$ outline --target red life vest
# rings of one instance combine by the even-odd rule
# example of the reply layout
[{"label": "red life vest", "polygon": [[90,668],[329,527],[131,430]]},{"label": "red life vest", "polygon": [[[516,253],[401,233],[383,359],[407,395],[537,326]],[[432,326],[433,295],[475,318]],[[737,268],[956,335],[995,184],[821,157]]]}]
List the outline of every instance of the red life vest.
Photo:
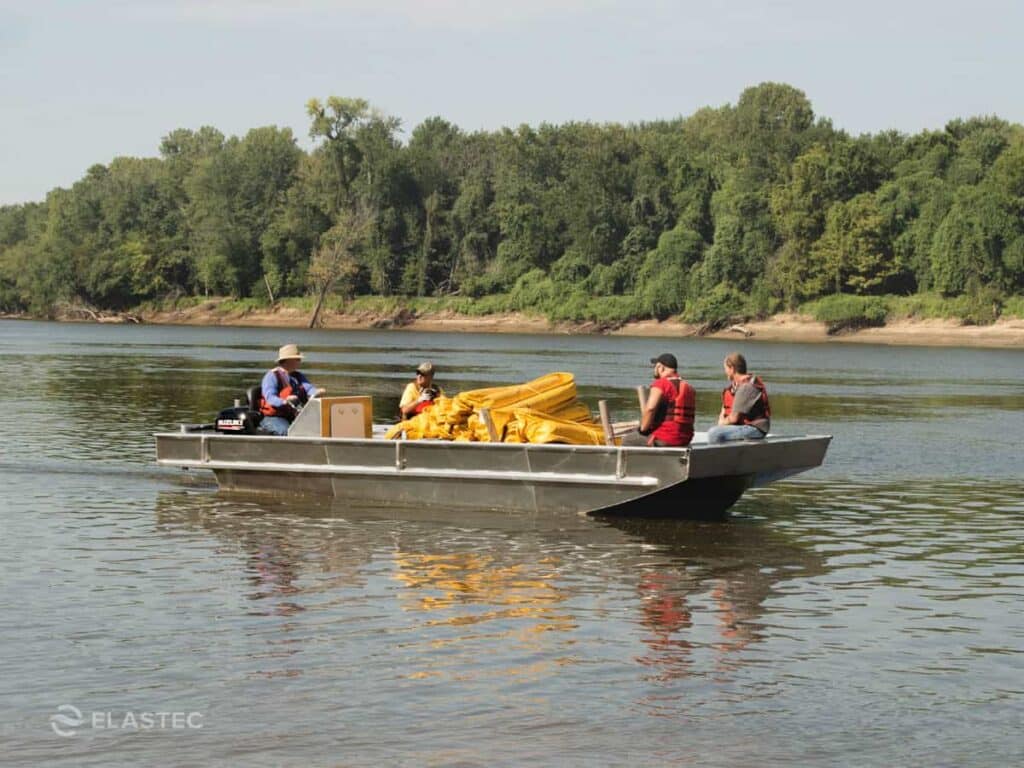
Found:
[{"label": "red life vest", "polygon": [[[434,397],[428,400],[416,403],[413,411],[413,415],[417,415],[434,405],[436,398],[441,396],[443,394],[442,390],[438,387],[432,385],[428,388],[434,391]],[[425,390],[417,387],[418,390],[417,397]]]},{"label": "red life vest", "polygon": [[[275,367],[274,371],[279,387],[278,397],[285,401],[290,395],[296,395],[302,405],[308,402],[308,394],[297,378],[293,381],[299,385],[292,387],[293,378],[284,369]],[[289,419],[295,418],[295,408],[290,405],[272,406],[261,394],[259,408],[259,412],[266,416],[279,416]]]},{"label": "red life vest", "polygon": [[428,400],[416,404],[414,408],[414,414],[418,415],[435,404],[433,400]]},{"label": "red life vest", "polygon": [[693,439],[695,412],[695,390],[689,383],[678,377],[664,379],[670,385],[671,393],[663,392],[663,408],[660,422],[657,427],[651,434],[649,443],[653,444],[655,440],[670,446],[688,446]]},{"label": "red life vest", "polygon": [[[770,420],[771,416],[767,389],[759,376],[751,376],[747,383],[754,385],[758,390],[760,395],[749,414],[741,414],[739,424],[748,425],[760,420]],[[735,395],[735,388],[739,386],[731,384],[723,389],[722,399],[723,406],[727,413],[731,413]]]}]

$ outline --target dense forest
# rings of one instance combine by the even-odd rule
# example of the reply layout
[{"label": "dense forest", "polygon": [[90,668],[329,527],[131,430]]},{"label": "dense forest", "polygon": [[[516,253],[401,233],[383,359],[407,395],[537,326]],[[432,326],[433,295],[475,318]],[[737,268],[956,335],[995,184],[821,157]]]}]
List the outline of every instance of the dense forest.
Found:
[{"label": "dense forest", "polygon": [[438,116],[422,122],[402,141],[400,120],[380,113],[363,100],[333,97],[307,103],[313,149],[304,151],[289,128],[261,127],[230,139],[212,127],[174,130],[161,140],[158,158],[121,157],[92,167],[69,189],[55,188],[44,201],[0,207],[0,311],[48,316],[70,302],[110,311],[220,294],[267,305],[303,296],[311,308],[361,296],[434,297],[446,307],[473,312],[512,310],[543,313],[554,319],[617,323],[636,318],[675,316],[710,324],[805,306],[810,302],[869,319],[897,296],[937,302],[978,323],[992,320],[1024,294],[1024,127],[989,116],[954,120],[938,131],[850,136],[815,114],[805,94],[786,84],[764,83],[743,91],[735,105],[702,109],[689,117],[630,125],[578,123],[467,133]]}]

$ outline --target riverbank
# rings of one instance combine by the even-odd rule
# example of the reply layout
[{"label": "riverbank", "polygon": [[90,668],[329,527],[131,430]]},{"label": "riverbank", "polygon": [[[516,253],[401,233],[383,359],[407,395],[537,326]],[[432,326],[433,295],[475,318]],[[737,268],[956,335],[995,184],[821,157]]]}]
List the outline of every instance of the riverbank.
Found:
[{"label": "riverbank", "polygon": [[[861,343],[868,344],[1024,348],[1024,318],[1004,318],[991,325],[965,325],[955,320],[899,320],[880,327],[867,328],[830,335],[824,323],[796,314],[779,314],[765,320],[753,321],[702,336],[707,338],[778,342]],[[350,313],[326,312],[321,327],[333,329],[387,329],[419,331],[554,334],[602,334],[645,337],[682,338],[701,336],[699,326],[672,319],[636,321],[611,330],[594,323],[552,323],[542,317],[513,313],[473,316],[444,311],[417,314],[404,309],[396,313],[360,312]],[[157,324],[251,326],[263,327],[304,328],[308,323],[308,313],[288,307],[254,311],[219,312],[215,301],[180,310],[140,313],[141,321]]]},{"label": "riverbank", "polygon": [[[950,347],[1024,348],[1024,318],[1002,318],[990,325],[967,325],[952,319],[907,319],[892,321],[883,326],[829,334],[826,325],[805,315],[779,314],[766,319],[748,322],[711,333],[702,333],[700,326],[673,319],[636,321],[611,329],[596,323],[553,323],[542,317],[517,313],[502,313],[474,316],[447,311],[416,313],[404,309],[396,313],[327,311],[323,315],[321,327],[340,330],[379,329],[437,332],[521,333],[526,334],[593,334],[643,337],[732,339],[747,342],[848,343]],[[216,300],[192,307],[172,310],[146,311],[93,318],[79,314],[62,315],[58,320],[70,322],[133,323],[176,325],[304,328],[308,326],[309,313],[291,306],[260,310],[223,310]],[[5,314],[0,319],[33,319],[26,316]]]}]

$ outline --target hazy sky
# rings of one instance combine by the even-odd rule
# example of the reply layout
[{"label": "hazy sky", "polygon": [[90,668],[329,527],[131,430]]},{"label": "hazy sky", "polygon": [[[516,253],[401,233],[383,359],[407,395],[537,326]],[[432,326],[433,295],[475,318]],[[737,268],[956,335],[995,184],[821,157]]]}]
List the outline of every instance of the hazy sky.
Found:
[{"label": "hazy sky", "polygon": [[714,0],[669,2],[660,0],[255,0],[0,0],[0,204],[42,199],[51,188],[71,185],[94,163],[108,163],[118,155],[154,156],[161,138],[173,129],[211,125],[232,136],[262,125],[290,126],[308,148],[305,102],[311,97],[358,96],[401,120],[407,133],[427,116],[439,115],[467,130],[574,120],[633,122],[688,115],[700,107],[734,103],[743,88],[771,79],[805,90],[817,113],[852,133],[940,129],[950,118],[989,114],[1024,123],[1019,77],[1024,68],[1024,3],[1019,0],[847,0]]}]

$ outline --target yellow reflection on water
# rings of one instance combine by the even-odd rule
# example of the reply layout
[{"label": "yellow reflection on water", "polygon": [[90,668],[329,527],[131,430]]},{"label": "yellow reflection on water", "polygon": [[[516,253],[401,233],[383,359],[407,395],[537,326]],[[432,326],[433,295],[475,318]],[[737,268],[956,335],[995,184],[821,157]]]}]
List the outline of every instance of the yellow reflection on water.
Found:
[{"label": "yellow reflection on water", "polygon": [[525,628],[530,632],[561,631],[572,629],[575,625],[569,614],[552,609],[566,601],[566,595],[554,584],[556,562],[549,557],[528,566],[522,563],[511,565],[496,564],[493,557],[468,553],[426,554],[400,553],[395,556],[396,567],[395,578],[409,590],[402,593],[401,602],[405,611],[443,612],[463,606],[494,606],[491,610],[456,613],[429,620],[428,625],[465,626],[500,619],[536,619]]}]

